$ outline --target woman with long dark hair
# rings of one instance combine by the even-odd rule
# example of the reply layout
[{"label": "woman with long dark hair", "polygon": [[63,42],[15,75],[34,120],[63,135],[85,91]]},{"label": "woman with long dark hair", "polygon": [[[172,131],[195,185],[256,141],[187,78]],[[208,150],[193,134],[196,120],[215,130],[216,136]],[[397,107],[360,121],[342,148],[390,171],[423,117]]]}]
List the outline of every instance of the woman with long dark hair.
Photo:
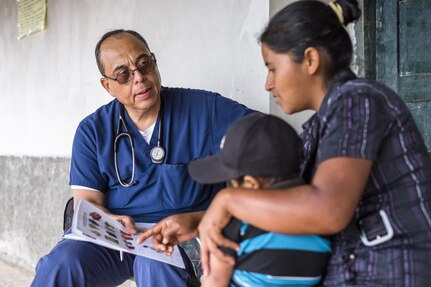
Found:
[{"label": "woman with long dark hair", "polygon": [[401,98],[393,91],[384,85],[375,81],[357,78],[350,68],[353,52],[351,40],[344,27],[359,18],[361,13],[356,1],[340,0],[327,4],[317,1],[299,1],[287,6],[272,18],[260,38],[263,58],[268,71],[265,87],[285,113],[290,114],[309,109],[317,111],[304,125],[302,136],[304,147],[303,163],[300,172],[308,185],[277,191],[254,191],[253,196],[245,190],[223,189],[216,197],[199,225],[199,232],[202,243],[202,258],[206,273],[211,271],[208,264],[209,253],[233,264],[233,259],[220,252],[219,246],[237,248],[236,244],[224,238],[221,231],[232,216],[265,230],[291,234],[314,234],[331,235],[333,251],[323,284],[327,286],[427,286],[431,280],[431,162],[424,142],[408,109]]}]

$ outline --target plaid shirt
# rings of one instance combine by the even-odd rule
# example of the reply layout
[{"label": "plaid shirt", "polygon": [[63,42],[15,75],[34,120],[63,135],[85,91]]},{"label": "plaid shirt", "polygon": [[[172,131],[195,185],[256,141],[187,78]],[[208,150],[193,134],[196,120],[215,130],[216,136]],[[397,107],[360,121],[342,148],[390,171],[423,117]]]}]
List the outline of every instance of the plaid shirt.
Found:
[{"label": "plaid shirt", "polygon": [[[423,140],[408,109],[400,97],[386,87],[374,81],[362,79],[355,79],[345,83],[335,82],[324,99],[319,111],[303,125],[304,130],[301,136],[304,142],[304,159],[302,169],[303,177],[309,182],[318,164],[327,159],[337,157],[346,157],[365,158],[373,161],[371,172],[354,217],[349,225],[341,232],[333,236],[333,252],[328,268],[324,285],[347,284],[373,286],[429,286],[431,282],[431,162]],[[383,243],[369,247],[365,246],[360,238],[360,230],[375,235],[384,235],[388,233],[379,214],[379,210],[384,210],[394,231],[393,238]],[[358,224],[363,221],[368,222],[367,228],[360,228]]]}]

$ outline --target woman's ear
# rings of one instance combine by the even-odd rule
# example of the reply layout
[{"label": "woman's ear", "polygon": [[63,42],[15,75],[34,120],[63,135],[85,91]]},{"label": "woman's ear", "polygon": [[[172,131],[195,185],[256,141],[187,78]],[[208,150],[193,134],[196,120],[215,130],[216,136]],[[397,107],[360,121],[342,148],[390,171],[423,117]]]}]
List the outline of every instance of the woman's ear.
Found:
[{"label": "woman's ear", "polygon": [[313,47],[308,47],[304,52],[304,61],[305,67],[309,75],[315,75],[317,72],[321,64],[321,55],[318,49],[317,49]]}]

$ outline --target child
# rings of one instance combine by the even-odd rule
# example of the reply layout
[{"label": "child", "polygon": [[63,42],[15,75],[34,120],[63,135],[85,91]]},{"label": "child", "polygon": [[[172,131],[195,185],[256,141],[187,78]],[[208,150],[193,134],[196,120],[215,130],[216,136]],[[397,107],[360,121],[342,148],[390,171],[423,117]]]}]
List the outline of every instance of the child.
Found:
[{"label": "child", "polygon": [[[188,169],[192,178],[201,183],[208,184],[230,181],[232,187],[250,188],[250,196],[254,195],[252,189],[289,187],[303,184],[302,180],[298,178],[298,172],[302,147],[302,143],[295,131],[284,121],[274,116],[255,113],[238,120],[230,127],[221,145],[220,154],[196,160],[190,163]],[[235,257],[236,262],[235,267],[212,256],[211,261],[211,271],[208,277],[203,279],[202,287],[215,286],[288,286],[311,286],[319,283],[331,251],[329,240],[315,235],[285,235],[265,231],[233,218],[223,231],[225,236],[240,245],[240,250],[236,252],[222,247],[222,251]]]}]

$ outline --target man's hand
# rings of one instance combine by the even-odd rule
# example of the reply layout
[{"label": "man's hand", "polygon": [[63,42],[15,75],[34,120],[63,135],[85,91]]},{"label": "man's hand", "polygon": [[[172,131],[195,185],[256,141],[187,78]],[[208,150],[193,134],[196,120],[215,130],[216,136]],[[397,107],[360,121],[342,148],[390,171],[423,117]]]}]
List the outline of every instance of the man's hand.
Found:
[{"label": "man's hand", "polygon": [[77,189],[73,189],[74,203],[75,210],[79,200],[83,199],[87,201],[103,211],[114,219],[122,224],[125,228],[127,233],[133,234],[137,233],[134,220],[130,216],[113,214],[108,210],[104,204],[104,196],[102,192],[96,192],[93,190]]},{"label": "man's hand", "polygon": [[132,234],[136,234],[137,232],[135,225],[134,219],[132,217],[124,215],[111,215],[113,219],[114,219],[122,224],[125,228],[127,233]]},{"label": "man's hand", "polygon": [[177,244],[191,239],[197,235],[197,227],[203,215],[203,212],[195,212],[191,213],[187,213],[169,216],[156,224],[150,229],[144,232],[137,241],[138,245],[142,243],[148,238],[153,236],[152,241],[153,247],[170,255],[173,251],[175,245]]}]

